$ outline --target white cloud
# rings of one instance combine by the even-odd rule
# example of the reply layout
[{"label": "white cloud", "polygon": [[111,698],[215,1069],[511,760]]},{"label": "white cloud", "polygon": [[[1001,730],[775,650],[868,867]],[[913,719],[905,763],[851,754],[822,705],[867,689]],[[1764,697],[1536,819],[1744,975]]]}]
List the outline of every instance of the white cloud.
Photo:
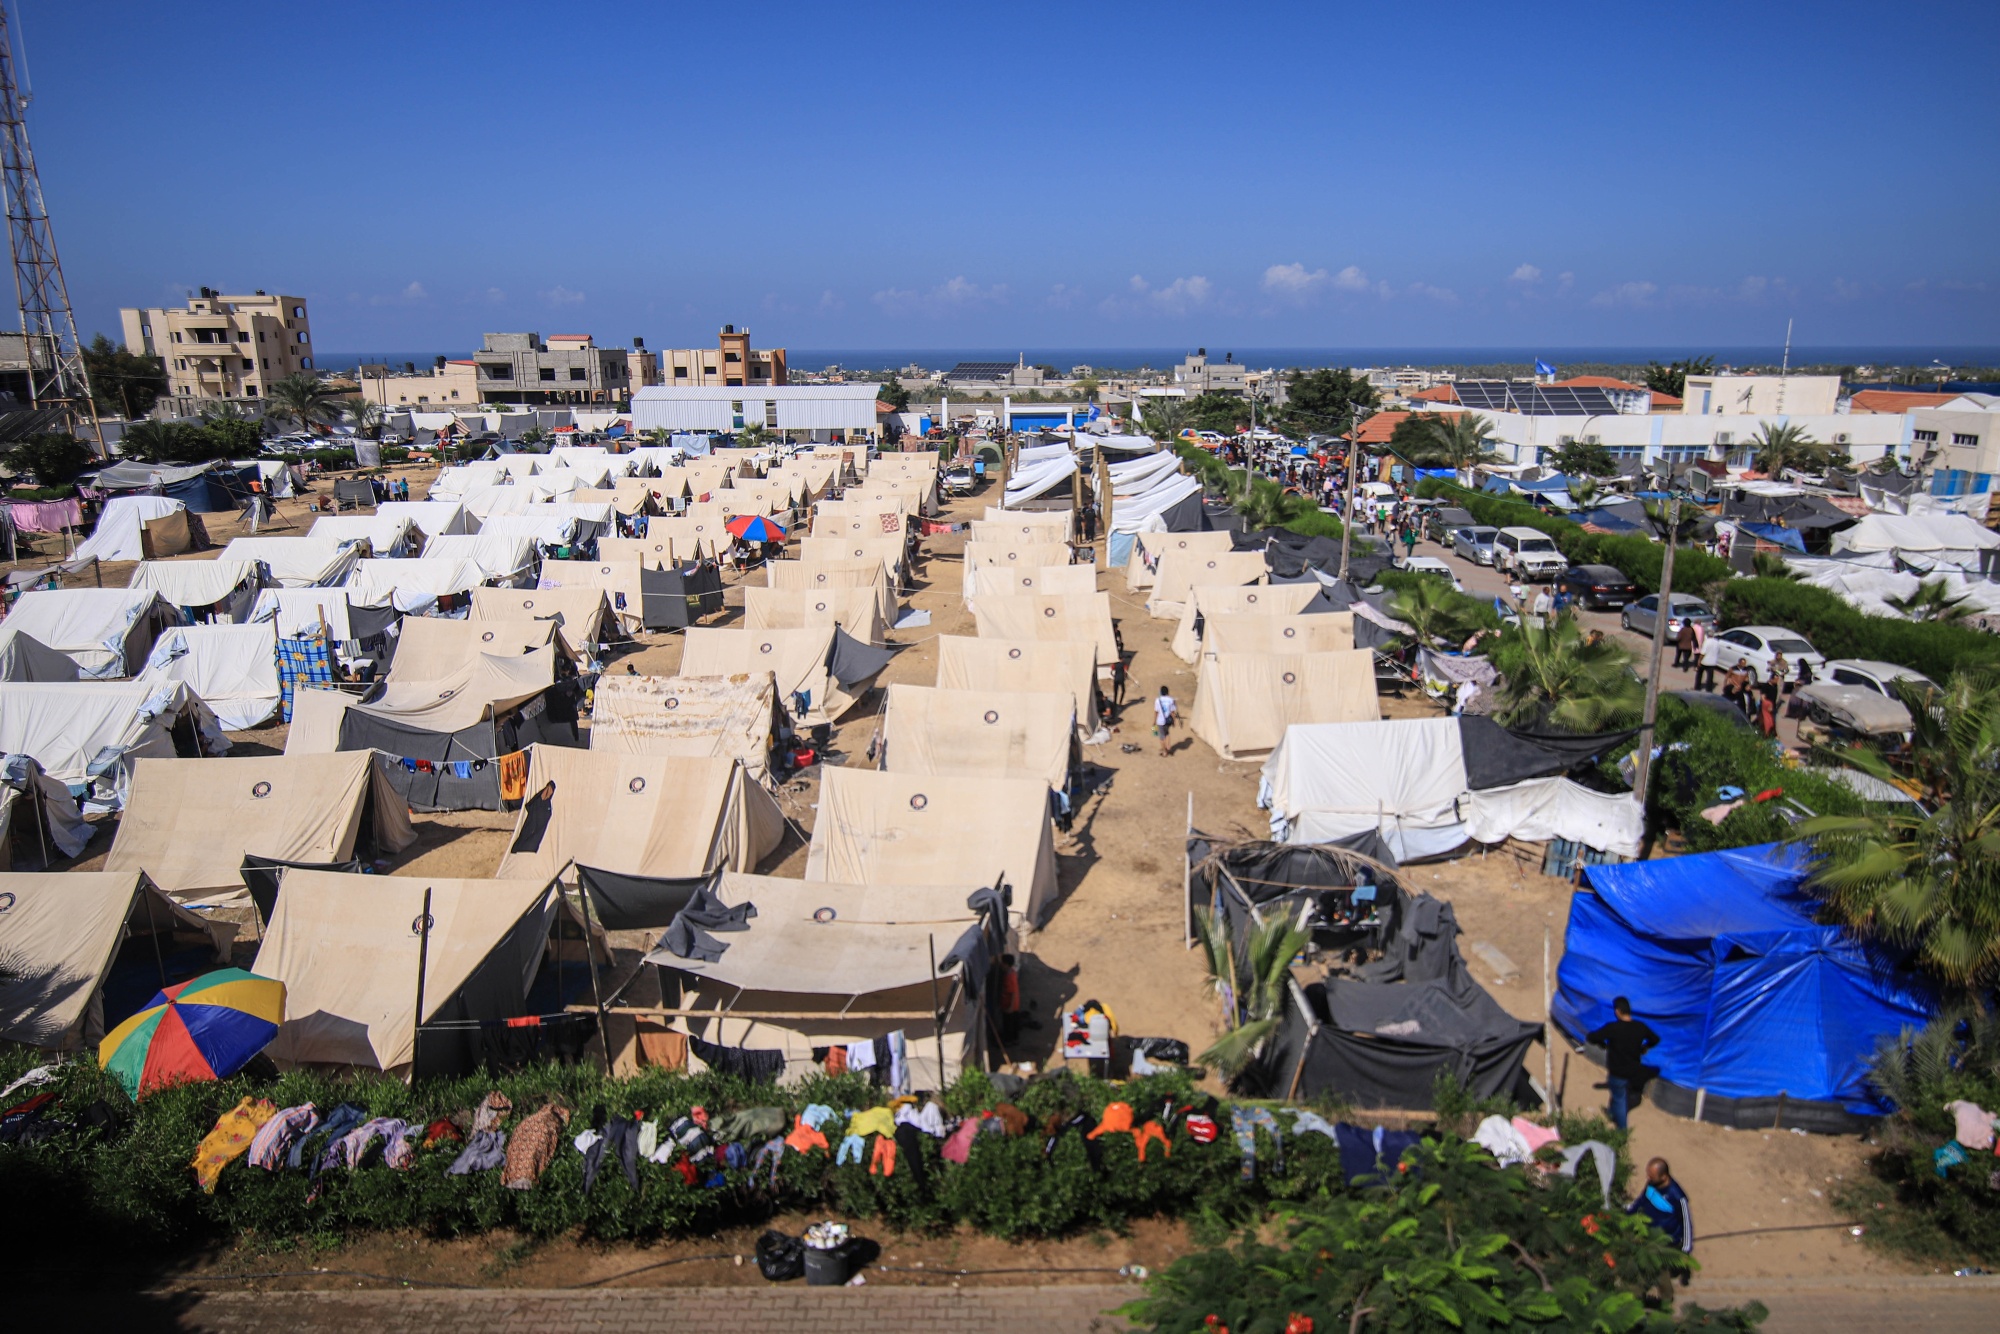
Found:
[{"label": "white cloud", "polygon": [[1746,276],[1739,285],[1739,295],[1746,300],[1754,299],[1762,295],[1771,284],[1771,280],[1760,276]]},{"label": "white cloud", "polygon": [[501,304],[506,298],[506,294],[503,290],[496,287],[489,287],[483,295],[488,302],[495,304]]},{"label": "white cloud", "polygon": [[826,312],[833,312],[844,308],[844,303],[833,290],[827,289],[821,293],[818,303],[819,310]]},{"label": "white cloud", "polygon": [[1331,279],[1325,268],[1308,271],[1301,262],[1270,265],[1263,274],[1261,285],[1265,291],[1289,298],[1300,299],[1327,285]]},{"label": "white cloud", "polygon": [[1069,309],[1074,307],[1076,303],[1083,295],[1078,289],[1062,283],[1055,283],[1051,288],[1043,303],[1045,306],[1056,309]]},{"label": "white cloud", "polygon": [[[1364,271],[1355,265],[1347,265],[1334,274],[1332,279],[1333,285],[1343,290],[1354,291],[1369,290],[1370,282]],[[1378,284],[1378,289],[1386,293],[1386,289]]]},{"label": "white cloud", "polygon": [[1591,304],[1610,307],[1623,306],[1635,307],[1646,305],[1659,290],[1655,284],[1645,281],[1631,281],[1597,293],[1591,299]]},{"label": "white cloud", "polygon": [[1523,262],[1510,275],[1508,281],[1516,284],[1529,285],[1537,283],[1543,278],[1543,271],[1538,267],[1532,264]]},{"label": "white cloud", "polygon": [[399,293],[387,296],[377,295],[368,299],[369,304],[376,306],[418,304],[429,300],[429,294],[420,282],[412,281]]},{"label": "white cloud", "polygon": [[540,294],[547,303],[553,306],[577,305],[586,302],[585,293],[559,285]]},{"label": "white cloud", "polygon": [[891,314],[929,313],[936,314],[951,309],[960,309],[976,305],[1005,303],[1009,289],[1003,283],[984,288],[960,275],[925,291],[890,288],[874,293],[871,299],[878,307]]},{"label": "white cloud", "polygon": [[[1213,284],[1205,276],[1195,275],[1180,277],[1163,287],[1153,288],[1142,276],[1134,275],[1128,283],[1135,297],[1145,306],[1171,314],[1179,314],[1206,305],[1214,294]],[[1114,303],[1107,301],[1104,305],[1108,312],[1113,309]]]}]

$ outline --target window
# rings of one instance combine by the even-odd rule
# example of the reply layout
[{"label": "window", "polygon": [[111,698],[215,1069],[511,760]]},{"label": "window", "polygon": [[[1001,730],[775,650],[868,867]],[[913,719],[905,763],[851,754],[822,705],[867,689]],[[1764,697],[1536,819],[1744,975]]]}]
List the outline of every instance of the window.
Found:
[{"label": "window", "polygon": [[301,368],[309,370],[313,368],[313,359],[309,356],[302,356],[300,359]]},{"label": "window", "polygon": [[270,364],[268,358],[260,358],[262,369],[268,369]]},{"label": "window", "polygon": [[305,318],[306,312],[305,307],[301,305],[293,308],[292,313],[293,318],[300,319]]},{"label": "window", "polygon": [[299,344],[306,344],[309,340],[308,333],[301,331],[296,334],[296,339]]},{"label": "window", "polygon": [[569,379],[574,382],[587,382],[589,377],[587,368],[579,367],[570,368],[569,375]]},{"label": "window", "polygon": [[778,429],[778,406],[776,402],[767,400],[765,404],[765,425],[767,429],[774,430]]},{"label": "window", "polygon": [[256,369],[254,360],[250,358],[241,359],[243,371],[252,371]]},{"label": "window", "polygon": [[258,331],[257,336],[257,340],[260,344],[265,342],[266,336],[264,331]]},{"label": "window", "polygon": [[1935,444],[1938,439],[1938,433],[1933,430],[1914,430],[1912,434],[1914,443],[1925,444]]},{"label": "window", "polygon": [[486,363],[481,365],[481,369],[490,379],[513,380],[513,369],[510,364],[500,363]]},{"label": "window", "polygon": [[253,384],[245,386],[245,392],[246,396],[254,397],[257,396],[257,386]]},{"label": "window", "polygon": [[187,363],[185,359],[177,359],[177,369],[184,371],[187,369]]},{"label": "window", "polygon": [[724,360],[728,363],[740,363],[742,357],[736,352],[732,351],[724,354]]},{"label": "window", "polygon": [[237,331],[237,341],[245,343],[249,342],[250,335],[247,330]]},{"label": "window", "polygon": [[[182,334],[178,331],[173,331],[171,335],[172,342],[179,343],[183,342]],[[1935,438],[1934,432],[1932,437]]]},{"label": "window", "polygon": [[556,378],[555,368],[544,367],[539,370],[539,379],[544,382],[553,382]]},{"label": "window", "polygon": [[1954,433],[1952,439],[1954,446],[1965,447],[1976,447],[1979,443],[1979,438],[1976,434],[1964,433]]},{"label": "window", "polygon": [[688,375],[688,368],[684,366],[675,366],[673,369],[675,379],[685,379]]}]

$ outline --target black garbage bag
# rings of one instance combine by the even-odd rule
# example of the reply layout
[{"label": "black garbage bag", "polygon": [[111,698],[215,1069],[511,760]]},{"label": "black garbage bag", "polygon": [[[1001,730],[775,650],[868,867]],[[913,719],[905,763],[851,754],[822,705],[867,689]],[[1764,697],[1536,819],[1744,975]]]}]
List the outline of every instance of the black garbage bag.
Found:
[{"label": "black garbage bag", "polygon": [[805,1249],[801,1239],[775,1230],[767,1230],[758,1239],[755,1246],[756,1264],[763,1277],[771,1282],[782,1282],[801,1278],[805,1272]]}]

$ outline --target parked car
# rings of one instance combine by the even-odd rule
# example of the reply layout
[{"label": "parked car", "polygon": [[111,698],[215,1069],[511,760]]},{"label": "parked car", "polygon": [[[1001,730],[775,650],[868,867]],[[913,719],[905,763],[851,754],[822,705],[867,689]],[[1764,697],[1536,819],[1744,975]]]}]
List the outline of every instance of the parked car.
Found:
[{"label": "parked car", "polygon": [[1395,559],[1394,564],[1402,570],[1437,577],[1446,581],[1456,591],[1463,592],[1464,588],[1449,565],[1438,557],[1414,555]]},{"label": "parked car", "polygon": [[1503,527],[1497,531],[1494,541],[1494,565],[1497,570],[1514,574],[1523,579],[1558,579],[1568,567],[1568,562],[1551,537],[1533,528],[1521,527]]},{"label": "parked car", "polygon": [[1560,577],[1560,584],[1578,602],[1584,606],[1597,609],[1624,607],[1637,596],[1638,589],[1621,571],[1607,565],[1589,564],[1567,568]]},{"label": "parked car", "polygon": [[975,476],[972,468],[968,465],[956,465],[946,471],[942,480],[942,486],[947,495],[962,496],[971,494],[975,487]]},{"label": "parked car", "polygon": [[1493,526],[1474,526],[1457,528],[1452,535],[1452,546],[1455,554],[1480,565],[1491,566],[1495,563],[1494,541],[1499,531]]},{"label": "parked car", "polygon": [[1797,680],[1801,663],[1811,663],[1814,679],[1823,679],[1827,662],[1804,638],[1786,628],[1769,626],[1735,627],[1710,636],[1704,646],[1703,661],[1724,671],[1732,670],[1739,660],[1746,660],[1762,680],[1768,677],[1776,656],[1782,653],[1787,661],[1786,679]]},{"label": "parked car", "polygon": [[1426,510],[1423,515],[1423,529],[1425,537],[1442,545],[1452,542],[1456,529],[1476,526],[1476,519],[1467,510],[1449,506],[1438,506]]},{"label": "parked car", "polygon": [[[1690,620],[1701,626],[1712,628],[1716,620],[1715,614],[1704,601],[1691,595],[1674,594],[1668,618],[1667,633],[1670,640],[1678,635],[1683,623]],[[1626,630],[1650,635],[1654,633],[1659,603],[1658,594],[1649,594],[1626,605],[1620,620]]]},{"label": "parked car", "polygon": [[1908,681],[1921,687],[1936,688],[1935,683],[1922,673],[1896,664],[1874,660],[1842,659],[1825,662],[1822,678],[1839,685],[1861,687],[1892,698],[1897,697],[1895,682]]}]

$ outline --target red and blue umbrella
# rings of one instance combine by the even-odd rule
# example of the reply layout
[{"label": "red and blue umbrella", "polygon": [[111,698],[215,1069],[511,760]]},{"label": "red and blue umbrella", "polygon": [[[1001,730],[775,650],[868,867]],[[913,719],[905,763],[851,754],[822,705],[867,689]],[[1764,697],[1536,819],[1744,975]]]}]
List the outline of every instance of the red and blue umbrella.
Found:
[{"label": "red and blue umbrella", "polygon": [[157,992],[148,1006],[116,1027],[100,1042],[100,1065],[118,1079],[135,1100],[149,1091],[179,1083],[222,1078],[235,1073],[271,1041],[284,1019],[285,984],[232,967],[205,974]]},{"label": "red and blue umbrella", "polygon": [[782,542],[786,540],[786,530],[766,517],[739,515],[727,521],[725,527],[734,536],[747,542]]}]

